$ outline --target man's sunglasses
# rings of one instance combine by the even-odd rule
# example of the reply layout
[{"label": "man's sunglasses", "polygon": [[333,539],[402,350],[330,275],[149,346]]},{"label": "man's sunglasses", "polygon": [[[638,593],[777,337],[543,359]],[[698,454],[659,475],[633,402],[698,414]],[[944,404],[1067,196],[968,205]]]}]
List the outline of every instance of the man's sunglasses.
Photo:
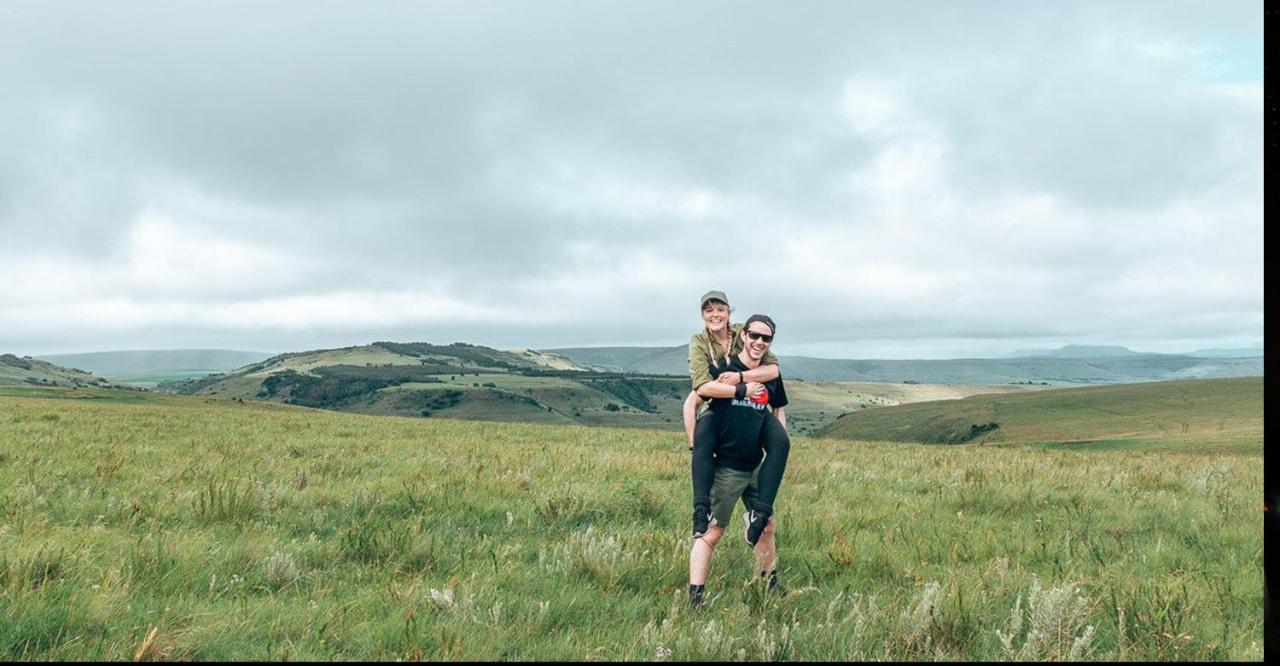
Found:
[{"label": "man's sunglasses", "polygon": [[760,340],[766,343],[771,343],[774,336],[769,334],[763,334],[748,330],[747,333],[748,337],[752,340]]}]

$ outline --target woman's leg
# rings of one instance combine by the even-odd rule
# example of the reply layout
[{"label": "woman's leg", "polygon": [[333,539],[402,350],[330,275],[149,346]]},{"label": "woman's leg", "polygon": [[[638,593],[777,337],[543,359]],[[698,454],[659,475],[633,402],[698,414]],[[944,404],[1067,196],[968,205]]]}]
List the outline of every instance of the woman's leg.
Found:
[{"label": "woman's leg", "polygon": [[694,429],[693,446],[691,461],[691,471],[694,513],[694,527],[693,531],[696,537],[704,532],[709,525],[710,503],[710,492],[715,476],[714,452],[716,447],[716,415],[708,410],[697,421]]},{"label": "woman's leg", "polygon": [[694,428],[697,417],[697,410],[703,401],[696,391],[691,391],[685,400],[682,411],[683,423],[689,450],[693,450],[694,432]]},{"label": "woman's leg", "polygon": [[766,416],[761,433],[761,444],[766,454],[759,468],[758,491],[753,509],[767,517],[772,515],[773,507],[785,470],[789,453],[790,441],[786,430],[774,416],[771,414]]}]

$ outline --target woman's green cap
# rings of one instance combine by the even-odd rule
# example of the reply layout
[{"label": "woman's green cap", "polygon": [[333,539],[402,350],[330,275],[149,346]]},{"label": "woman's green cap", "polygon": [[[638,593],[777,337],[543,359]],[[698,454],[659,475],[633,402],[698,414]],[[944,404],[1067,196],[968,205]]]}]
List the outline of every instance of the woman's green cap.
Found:
[{"label": "woman's green cap", "polygon": [[708,302],[713,300],[722,302],[726,305],[730,304],[727,297],[723,291],[716,290],[712,290],[707,292],[702,296],[699,309],[705,308]]}]

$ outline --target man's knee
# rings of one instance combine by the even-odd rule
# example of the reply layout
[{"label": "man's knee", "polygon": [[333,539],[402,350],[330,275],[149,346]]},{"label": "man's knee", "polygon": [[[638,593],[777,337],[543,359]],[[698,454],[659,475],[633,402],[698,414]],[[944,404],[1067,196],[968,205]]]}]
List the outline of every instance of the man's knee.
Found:
[{"label": "man's knee", "polygon": [[725,529],[722,525],[716,525],[709,528],[707,532],[701,538],[708,546],[714,548],[715,546],[722,537]]}]

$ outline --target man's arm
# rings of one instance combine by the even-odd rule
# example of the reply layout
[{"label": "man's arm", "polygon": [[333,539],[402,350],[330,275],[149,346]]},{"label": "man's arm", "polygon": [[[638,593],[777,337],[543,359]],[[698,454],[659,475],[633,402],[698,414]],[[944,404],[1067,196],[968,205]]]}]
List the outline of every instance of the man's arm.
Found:
[{"label": "man's arm", "polygon": [[773,413],[785,430],[787,429],[787,423],[786,416],[785,407],[780,407],[773,409]]}]

